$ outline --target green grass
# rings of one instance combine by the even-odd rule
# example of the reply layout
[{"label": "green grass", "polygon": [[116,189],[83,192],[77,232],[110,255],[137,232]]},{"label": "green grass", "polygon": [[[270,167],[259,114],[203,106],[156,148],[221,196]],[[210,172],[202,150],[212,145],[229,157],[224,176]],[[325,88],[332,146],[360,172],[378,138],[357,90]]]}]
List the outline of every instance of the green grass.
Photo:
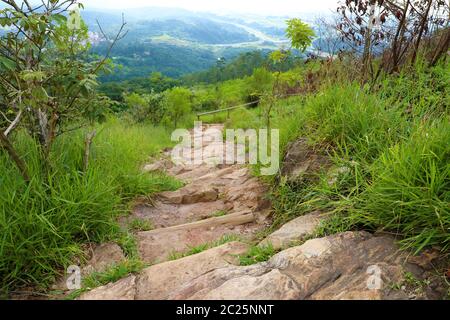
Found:
[{"label": "green grass", "polygon": [[[264,177],[272,186],[271,198],[275,213],[275,226],[309,212],[317,210],[333,213],[330,220],[320,228],[319,234],[326,235],[353,229],[380,230],[396,235],[404,247],[419,251],[428,246],[436,245],[447,251],[450,247],[450,130],[449,87],[450,63],[445,63],[426,70],[419,63],[414,70],[404,71],[399,75],[382,78],[372,89],[343,81],[322,87],[319,92],[306,96],[280,100],[272,112],[271,127],[280,130],[280,149],[282,158],[289,143],[301,136],[308,138],[312,147],[326,149],[335,168],[347,168],[346,173],[340,174],[332,185],[327,172],[320,172],[316,181],[293,183],[274,177]],[[12,138],[30,169],[33,179],[27,187],[5,153],[0,154],[0,291],[7,291],[21,286],[38,285],[45,289],[66,266],[72,263],[74,256],[82,256],[82,243],[116,240],[131,260],[137,256],[136,241],[131,233],[120,231],[115,221],[118,216],[127,213],[127,202],[138,196],[148,196],[161,191],[178,189],[181,183],[160,173],[142,173],[140,169],[151,156],[156,156],[160,150],[173,145],[167,129],[145,125],[131,125],[117,119],[110,119],[107,123],[96,126],[97,134],[93,143],[89,170],[84,174],[82,161],[85,130],[64,135],[55,144],[51,154],[52,175],[44,176],[36,145],[20,131]],[[204,122],[225,122],[227,128],[256,129],[265,127],[262,106],[255,109],[239,109],[232,111],[228,120],[226,113],[205,117]],[[275,253],[271,248],[254,248],[241,260],[244,265],[267,260]],[[216,243],[205,244],[181,253],[173,253],[173,259],[198,253],[231,240],[222,240]],[[190,114],[180,123],[180,127],[191,128],[196,115]],[[138,230],[150,227],[136,221],[131,227]],[[229,89],[230,104],[242,97],[232,97]]]},{"label": "green grass", "polygon": [[133,259],[129,260],[126,260],[116,265],[111,266],[102,272],[94,272],[90,274],[86,277],[82,279],[82,289],[75,290],[65,297],[65,300],[74,300],[80,297],[84,293],[99,287],[107,285],[107,284],[116,282],[134,273],[138,273],[146,267],[144,263],[139,260]]},{"label": "green grass", "polygon": [[129,230],[134,232],[149,231],[154,229],[154,227],[152,223],[150,221],[136,218],[137,219],[133,219],[128,225]]},{"label": "green grass", "polygon": [[110,241],[116,242],[121,248],[128,259],[138,259],[139,256],[136,239],[131,230],[124,230],[116,225],[116,230],[112,233],[110,237],[111,237]]},{"label": "green grass", "polygon": [[141,173],[140,169],[150,156],[155,155],[163,148],[171,145],[170,136],[164,129],[138,125],[130,126],[116,119],[111,119],[107,123],[97,126],[97,135],[93,142],[89,171],[82,173],[83,140],[83,131],[67,134],[59,139],[52,150],[51,157],[52,174],[46,178],[43,174],[42,166],[38,159],[38,149],[24,133],[18,133],[13,139],[29,168],[33,178],[29,186],[25,185],[14,166],[4,153],[0,153],[0,286],[3,292],[25,286],[37,286],[43,290],[52,283],[61,271],[72,262],[74,257],[82,255],[82,244],[89,242],[101,242],[116,238],[130,255],[136,250],[132,236],[122,235],[115,221],[117,216],[126,213],[126,202],[139,195],[148,195],[165,190],[173,190],[179,187],[180,183],[161,174],[149,174]]},{"label": "green grass", "polygon": [[279,217],[300,215],[315,210],[332,211],[338,214],[332,225],[327,226],[329,232],[334,228],[336,232],[353,229],[381,230],[399,235],[404,248],[413,248],[418,252],[426,246],[439,245],[445,250],[450,248],[450,169],[449,165],[450,153],[450,117],[445,113],[413,117],[405,113],[400,105],[391,105],[391,100],[382,99],[376,94],[368,94],[361,88],[350,86],[334,86],[307,100],[303,110],[305,116],[303,124],[297,129],[302,135],[306,136],[317,145],[330,145],[333,151],[329,155],[337,168],[344,167],[348,168],[348,173],[341,175],[335,184],[329,186],[327,174],[322,174],[318,184],[299,185],[287,185],[279,184],[275,189],[275,203]]},{"label": "green grass", "polygon": [[269,246],[254,246],[250,248],[246,254],[239,256],[240,265],[243,266],[248,266],[267,261],[274,256],[277,252],[273,247],[272,245],[267,245]]},{"label": "green grass", "polygon": [[228,214],[228,212],[224,210],[219,210],[221,211],[218,211],[212,214],[212,217],[222,217]]},{"label": "green grass", "polygon": [[426,125],[416,123],[409,139],[392,147],[384,152],[370,168],[372,180],[364,185],[364,190],[356,197],[354,209],[350,216],[359,224],[393,232],[404,237],[402,243],[407,247],[411,247],[419,251],[426,246],[438,245],[444,248],[450,248],[450,154],[450,118],[444,118],[438,121],[432,121]]},{"label": "green grass", "polygon": [[[279,101],[272,114],[272,127],[280,129],[280,148],[283,156],[289,142],[301,137],[307,137],[312,147],[327,151],[334,170],[345,167],[346,171],[338,175],[335,183],[329,185],[330,176],[328,172],[317,172],[317,181],[293,183],[273,177],[264,179],[272,184],[271,198],[275,213],[275,227],[298,216],[317,210],[333,213],[331,220],[321,227],[321,234],[325,235],[350,230],[384,231],[396,235],[403,247],[419,251],[428,246],[437,245],[445,251],[450,248],[450,120],[448,75],[450,70],[448,63],[428,70],[419,69],[383,79],[376,90],[345,82],[324,87],[316,94],[300,98],[293,98]],[[264,127],[263,119],[259,118],[260,108],[251,110],[235,111],[226,127],[235,128]]]},{"label": "green grass", "polygon": [[239,241],[240,239],[238,236],[234,235],[225,235],[220,239],[216,241],[208,243],[206,243],[193,247],[192,247],[185,251],[181,252],[172,252],[169,256],[169,260],[171,261],[194,255],[216,247],[218,247],[227,243],[235,241]]},{"label": "green grass", "polygon": [[127,260],[107,269],[106,271],[102,272],[97,272],[91,273],[88,277],[84,278],[82,282],[84,287],[90,290],[98,287],[103,286],[109,283],[113,283],[133,273],[136,273],[142,270],[145,266],[145,264],[138,260]]}]

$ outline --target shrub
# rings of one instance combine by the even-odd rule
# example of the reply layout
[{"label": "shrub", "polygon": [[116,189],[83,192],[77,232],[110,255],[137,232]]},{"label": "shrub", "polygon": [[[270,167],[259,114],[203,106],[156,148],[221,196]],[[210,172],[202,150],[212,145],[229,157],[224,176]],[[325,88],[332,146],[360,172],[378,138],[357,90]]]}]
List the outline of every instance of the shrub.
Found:
[{"label": "shrub", "polygon": [[167,110],[167,113],[176,128],[180,120],[188,114],[192,109],[191,97],[192,93],[188,89],[180,87],[176,87],[166,92],[165,97],[165,102]]}]

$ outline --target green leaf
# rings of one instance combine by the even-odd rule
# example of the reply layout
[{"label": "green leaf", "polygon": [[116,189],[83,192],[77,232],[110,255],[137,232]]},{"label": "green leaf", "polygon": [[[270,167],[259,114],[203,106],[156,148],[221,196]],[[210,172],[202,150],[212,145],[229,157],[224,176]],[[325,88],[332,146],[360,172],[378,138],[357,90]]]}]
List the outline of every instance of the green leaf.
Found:
[{"label": "green leaf", "polygon": [[1,27],[5,27],[8,26],[8,27],[12,25],[12,20],[8,18],[4,17],[0,17],[0,25]]},{"label": "green leaf", "polygon": [[21,73],[21,78],[25,81],[34,81],[34,80],[38,81],[42,81],[45,77],[45,73],[41,71],[37,71],[27,70]]},{"label": "green leaf", "polygon": [[67,21],[67,17],[65,17],[65,16],[61,14],[57,14],[52,16],[53,20],[57,22],[57,23],[61,25],[66,23]]},{"label": "green leaf", "polygon": [[48,101],[49,97],[46,91],[43,87],[38,87],[34,89],[33,88],[32,95],[36,100],[40,101],[44,101],[44,102]]},{"label": "green leaf", "polygon": [[16,65],[16,63],[8,58],[0,56],[0,65],[2,65],[7,69],[11,71],[15,69]]},{"label": "green leaf", "polygon": [[291,19],[286,21],[288,26],[286,32],[287,37],[290,39],[293,47],[303,52],[311,45],[314,38],[315,34],[314,30],[307,24],[303,22],[299,19]]}]

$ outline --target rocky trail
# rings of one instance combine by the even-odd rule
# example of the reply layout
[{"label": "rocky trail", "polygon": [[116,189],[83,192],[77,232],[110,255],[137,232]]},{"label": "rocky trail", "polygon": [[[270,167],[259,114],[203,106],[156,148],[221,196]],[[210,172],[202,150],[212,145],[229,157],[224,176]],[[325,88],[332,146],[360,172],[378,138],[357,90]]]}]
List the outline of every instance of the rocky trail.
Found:
[{"label": "rocky trail", "polygon": [[[314,212],[291,221],[259,243],[260,246],[271,244],[279,252],[268,261],[248,266],[240,266],[238,257],[248,252],[251,243],[258,244],[257,235],[271,225],[271,206],[266,197],[268,189],[258,178],[252,176],[248,168],[237,165],[208,165],[176,166],[169,159],[170,151],[161,160],[145,167],[146,172],[162,170],[187,184],[177,191],[160,193],[153,202],[137,205],[130,219],[149,220],[156,229],[136,234],[139,253],[142,260],[151,266],[138,273],[83,294],[81,300],[123,299],[128,300],[187,299],[224,299],[228,300],[253,299],[273,300],[296,299],[416,299],[435,296],[432,285],[420,292],[409,292],[405,280],[405,273],[410,272],[420,279],[427,273],[426,266],[409,262],[407,254],[399,250],[393,238],[386,236],[377,236],[364,232],[348,232],[323,238],[301,241],[311,236],[327,214],[322,212]],[[97,270],[124,258],[117,245],[104,245],[95,251],[89,266]],[[297,146],[296,151],[288,153],[291,169],[298,174],[320,165],[323,161],[316,154],[313,158]],[[171,259],[172,255],[206,243],[219,243],[216,247],[176,260]],[[231,236],[240,240],[219,245],[222,238]],[[203,140],[202,148],[214,147],[208,138]],[[206,128],[224,129],[221,125],[213,125]]]}]

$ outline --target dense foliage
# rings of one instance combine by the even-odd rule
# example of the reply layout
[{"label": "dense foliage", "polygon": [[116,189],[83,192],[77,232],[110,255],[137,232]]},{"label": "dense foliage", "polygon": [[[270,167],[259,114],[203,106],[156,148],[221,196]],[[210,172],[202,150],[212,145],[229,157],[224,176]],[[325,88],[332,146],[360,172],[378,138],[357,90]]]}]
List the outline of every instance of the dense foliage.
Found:
[{"label": "dense foliage", "polygon": [[[103,82],[116,81],[123,81],[138,77],[145,77],[153,72],[162,72],[164,75],[175,78],[212,67],[215,63],[217,59],[217,55],[211,51],[200,47],[190,46],[178,46],[173,44],[161,43],[155,43],[132,43],[125,45],[119,44],[113,53],[116,66],[112,73],[102,75],[101,79]],[[223,56],[229,59],[234,58],[244,50],[240,48],[231,48],[223,50],[219,56]],[[107,51],[108,43],[100,43],[91,51],[95,54],[103,54]]]},{"label": "dense foliage", "polygon": [[[268,52],[262,51],[254,51],[252,52],[244,53],[240,55],[235,59],[224,66],[215,66],[206,71],[195,73],[182,77],[183,81],[188,85],[199,83],[206,83],[210,84],[224,81],[242,78],[247,76],[251,76],[256,68],[264,67],[270,70],[273,70],[273,68]],[[293,68],[301,63],[302,58],[296,56],[292,56],[285,60],[280,67],[283,72]]]}]

